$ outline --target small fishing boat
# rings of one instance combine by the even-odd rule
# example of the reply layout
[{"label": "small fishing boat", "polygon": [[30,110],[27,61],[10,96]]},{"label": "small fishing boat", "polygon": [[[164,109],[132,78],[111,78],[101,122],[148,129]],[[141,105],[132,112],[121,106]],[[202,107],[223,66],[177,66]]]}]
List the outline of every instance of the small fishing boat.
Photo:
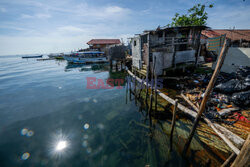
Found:
[{"label": "small fishing boat", "polygon": [[54,59],[63,59],[63,57],[64,53],[58,53],[60,54],[52,53],[48,55],[49,58]]},{"label": "small fishing boat", "polygon": [[89,51],[85,52],[75,52],[68,55],[65,55],[63,56],[65,60],[66,60],[70,63],[98,63],[107,62],[107,58],[104,54],[104,52],[96,51]]},{"label": "small fishing boat", "polygon": [[39,58],[43,57],[43,55],[40,55],[36,56],[22,56],[22,58]]}]

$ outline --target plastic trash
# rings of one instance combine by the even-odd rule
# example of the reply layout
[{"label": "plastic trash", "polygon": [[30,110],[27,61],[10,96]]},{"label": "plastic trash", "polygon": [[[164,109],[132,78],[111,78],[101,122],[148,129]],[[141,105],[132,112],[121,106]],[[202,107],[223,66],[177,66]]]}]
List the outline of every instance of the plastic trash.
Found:
[{"label": "plastic trash", "polygon": [[237,93],[234,93],[231,98],[231,101],[235,104],[239,106],[249,106],[250,104],[250,89],[249,91]]},{"label": "plastic trash", "polygon": [[247,90],[249,87],[247,83],[248,82],[242,81],[237,80],[239,79],[233,79],[229,81],[224,83],[221,83],[216,86],[215,85],[214,91],[225,93],[229,93],[227,94],[238,92]]},{"label": "plastic trash", "polygon": [[236,72],[237,76],[238,77],[243,78],[247,77],[250,73],[250,67],[244,66],[242,66],[238,68]]}]

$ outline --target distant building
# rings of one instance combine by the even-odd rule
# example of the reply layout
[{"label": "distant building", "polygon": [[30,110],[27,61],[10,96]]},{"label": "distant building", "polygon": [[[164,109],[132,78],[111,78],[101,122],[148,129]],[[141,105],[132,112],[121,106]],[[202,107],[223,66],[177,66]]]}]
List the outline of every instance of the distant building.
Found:
[{"label": "distant building", "polygon": [[[206,41],[208,49],[209,51],[209,46],[211,46],[210,41],[214,41],[223,35],[226,34],[226,38],[230,41],[229,46],[225,60],[221,69],[222,72],[228,72],[226,73],[236,72],[237,68],[241,66],[246,66],[250,67],[250,29],[240,30],[234,29],[236,30],[222,29],[213,29],[211,30],[203,30],[202,33],[202,39]],[[217,42],[217,44],[215,43],[214,51],[218,56],[219,54],[222,46],[221,42]],[[215,69],[216,64],[217,60],[213,65],[213,69]]]},{"label": "distant building", "polygon": [[86,43],[88,44],[90,49],[98,49],[100,51],[106,51],[106,48],[112,45],[116,45],[121,43],[119,39],[93,39],[88,42]]},{"label": "distant building", "polygon": [[250,47],[250,29],[213,29],[209,30],[203,30],[201,34],[202,34],[202,39],[213,38],[218,37],[222,35],[226,34],[227,39],[229,39],[231,41],[230,44],[231,47]]},{"label": "distant building", "polygon": [[186,27],[159,27],[154,30],[147,30],[131,39],[132,57],[132,68],[146,75],[146,69],[148,65],[152,71],[154,59],[156,60],[155,67],[155,71],[157,75],[164,75],[164,71],[169,69],[178,68],[182,68],[187,65],[194,65],[197,63],[199,55],[200,37],[201,31],[208,27],[202,26],[188,26]]}]

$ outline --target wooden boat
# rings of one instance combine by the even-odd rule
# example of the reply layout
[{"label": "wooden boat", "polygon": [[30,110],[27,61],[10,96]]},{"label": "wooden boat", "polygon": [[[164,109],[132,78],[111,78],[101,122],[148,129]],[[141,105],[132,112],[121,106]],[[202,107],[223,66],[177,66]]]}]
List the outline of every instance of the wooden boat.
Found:
[{"label": "wooden boat", "polygon": [[98,63],[107,62],[107,59],[105,55],[104,56],[104,52],[94,51],[89,51],[85,52],[78,52],[72,53],[68,55],[65,55],[63,56],[65,60],[66,60],[70,63]]},{"label": "wooden boat", "polygon": [[56,54],[57,53],[52,53],[48,55],[49,58],[54,59],[63,59],[63,57],[64,53]]},{"label": "wooden boat", "polygon": [[43,57],[43,55],[40,55],[36,56],[22,56],[22,58],[39,58]]}]

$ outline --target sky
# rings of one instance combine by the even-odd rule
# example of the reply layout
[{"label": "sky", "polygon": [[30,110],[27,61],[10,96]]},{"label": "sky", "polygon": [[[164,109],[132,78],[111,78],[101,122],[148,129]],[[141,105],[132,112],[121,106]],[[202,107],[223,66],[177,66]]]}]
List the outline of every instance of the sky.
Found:
[{"label": "sky", "polygon": [[250,29],[250,0],[196,0],[105,0],[0,0],[0,55],[33,54],[37,53],[39,54],[48,53],[67,52],[81,48],[86,48],[89,40],[95,38],[117,38],[122,39],[126,43],[128,38],[140,33],[144,30],[155,29],[159,26],[164,26],[171,23],[171,19],[177,12],[181,14],[186,13],[189,8],[198,3],[208,4],[213,3],[215,7],[206,9],[208,15],[207,26],[216,29],[227,29],[231,28],[240,29]]}]

